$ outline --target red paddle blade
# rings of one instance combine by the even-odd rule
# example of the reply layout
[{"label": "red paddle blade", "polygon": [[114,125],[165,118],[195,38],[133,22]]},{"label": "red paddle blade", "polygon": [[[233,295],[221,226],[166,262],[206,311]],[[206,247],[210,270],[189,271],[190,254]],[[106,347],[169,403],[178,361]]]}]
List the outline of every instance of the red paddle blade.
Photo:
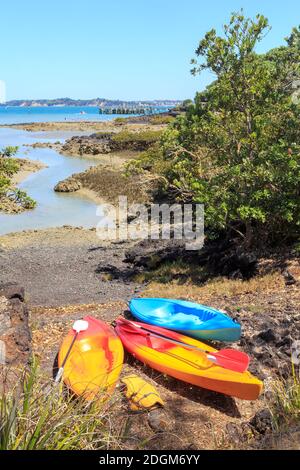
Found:
[{"label": "red paddle blade", "polygon": [[215,362],[220,366],[237,372],[241,372],[241,373],[246,371],[249,365],[250,359],[246,353],[232,349],[223,349],[217,352],[209,352],[207,356],[212,356],[215,358]]}]

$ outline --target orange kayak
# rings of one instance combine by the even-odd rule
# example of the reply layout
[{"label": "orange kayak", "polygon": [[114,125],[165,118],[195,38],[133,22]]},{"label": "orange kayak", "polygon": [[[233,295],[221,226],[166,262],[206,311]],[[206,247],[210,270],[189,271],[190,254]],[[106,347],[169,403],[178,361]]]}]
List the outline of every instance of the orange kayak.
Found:
[{"label": "orange kayak", "polygon": [[152,368],[175,378],[191,384],[238,398],[248,400],[254,400],[258,398],[262,390],[263,385],[261,381],[248,372],[236,372],[222,367],[210,361],[205,353],[194,349],[189,349],[170,342],[163,338],[158,338],[150,335],[141,330],[134,328],[134,325],[139,325],[152,331],[157,334],[166,336],[173,340],[183,342],[211,352],[217,352],[217,350],[199,341],[176,332],[159,327],[138,322],[125,322],[121,318],[116,321],[116,331],[120,338],[125,348],[138,359]]},{"label": "orange kayak", "polygon": [[[88,329],[79,333],[64,368],[63,378],[66,385],[77,395],[83,396],[89,400],[93,399],[96,395],[112,391],[119,377],[123,362],[124,353],[122,344],[112,327],[101,321],[90,316],[87,316],[83,319],[89,323]],[[60,368],[68,350],[76,332],[72,328],[63,341],[58,356],[58,365]]]}]

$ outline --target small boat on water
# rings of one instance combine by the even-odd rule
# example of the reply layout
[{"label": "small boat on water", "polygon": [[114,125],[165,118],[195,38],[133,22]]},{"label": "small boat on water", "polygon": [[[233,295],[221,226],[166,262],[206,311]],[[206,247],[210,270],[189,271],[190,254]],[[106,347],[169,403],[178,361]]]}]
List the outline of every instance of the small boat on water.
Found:
[{"label": "small boat on water", "polygon": [[[143,323],[127,320],[121,317],[116,320],[116,330],[126,350],[143,363],[162,373],[191,384],[245,400],[256,400],[260,394],[263,386],[262,382],[247,371],[243,372],[237,372],[220,366],[208,359],[209,355],[204,350],[214,354],[217,350],[201,342],[173,331]],[[147,329],[146,333],[143,327]]]},{"label": "small boat on water", "polygon": [[[77,395],[90,400],[99,395],[101,398],[112,391],[119,377],[122,368],[124,351],[122,344],[114,329],[102,321],[90,316],[85,316],[84,321],[88,322],[88,328],[78,334],[64,367],[63,379],[66,385]],[[58,356],[58,367],[61,367],[76,333],[72,328],[61,344]]]},{"label": "small boat on water", "polygon": [[241,325],[222,312],[207,306],[187,301],[159,298],[134,298],[129,303],[129,307],[132,314],[135,318],[150,324],[181,332],[188,336],[208,340],[214,340],[230,342],[239,340],[241,333]]}]

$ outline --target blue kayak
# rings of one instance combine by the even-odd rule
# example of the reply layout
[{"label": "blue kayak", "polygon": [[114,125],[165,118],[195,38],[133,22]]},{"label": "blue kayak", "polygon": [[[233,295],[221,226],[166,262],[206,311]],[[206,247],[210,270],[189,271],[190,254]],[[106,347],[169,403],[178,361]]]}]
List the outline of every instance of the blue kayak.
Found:
[{"label": "blue kayak", "polygon": [[172,299],[156,298],[134,298],[129,303],[130,310],[134,317],[147,323],[183,333],[184,334],[198,339],[215,340],[230,342],[239,340],[241,333],[241,328],[240,324],[233,320],[225,314],[213,308],[192,302]]}]

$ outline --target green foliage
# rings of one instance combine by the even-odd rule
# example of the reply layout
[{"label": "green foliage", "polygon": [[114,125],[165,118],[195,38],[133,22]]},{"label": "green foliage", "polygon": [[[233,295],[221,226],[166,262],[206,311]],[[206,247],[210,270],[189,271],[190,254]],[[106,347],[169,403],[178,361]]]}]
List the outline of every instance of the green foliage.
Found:
[{"label": "green foliage", "polygon": [[19,166],[16,160],[9,158],[17,152],[17,147],[5,147],[0,153],[0,198],[7,194],[7,192],[10,188],[10,180],[13,175],[19,170]]},{"label": "green foliage", "polygon": [[122,427],[122,422],[117,433],[113,436],[110,427],[108,413],[113,421],[115,405],[111,399],[110,403],[101,401],[101,395],[91,402],[74,398],[63,392],[62,386],[54,385],[53,381],[43,378],[39,370],[37,363],[34,359],[29,370],[24,370],[20,379],[16,381],[15,389],[9,386],[8,392],[4,390],[0,396],[0,450],[67,450],[116,448],[120,446]]},{"label": "green foliage", "polygon": [[0,210],[1,208],[1,198],[7,198],[14,202],[16,205],[25,209],[30,209],[34,208],[36,204],[34,200],[29,197],[25,192],[17,188],[11,186],[11,179],[13,175],[17,173],[20,167],[18,161],[12,157],[17,153],[18,147],[9,146],[3,149],[0,153]]},{"label": "green foliage", "polygon": [[161,125],[168,124],[172,123],[175,119],[174,117],[167,115],[158,115],[160,114],[152,116],[149,119],[150,124],[157,125]]},{"label": "green foliage", "polygon": [[36,202],[23,191],[17,188],[13,188],[7,192],[7,196],[18,205],[23,207],[25,209],[32,209],[36,206]]},{"label": "green foliage", "polygon": [[204,203],[207,232],[232,229],[248,243],[267,242],[295,236],[300,226],[300,107],[294,93],[296,83],[300,76],[300,30],[295,28],[287,41],[287,45],[274,49],[263,55],[256,54],[255,48],[270,29],[266,18],[258,14],[254,20],[245,18],[241,12],[233,14],[228,25],[224,26],[224,36],[218,36],[215,30],[210,30],[199,44],[193,64],[192,74],[197,74],[207,69],[214,74],[215,80],[202,93],[197,93],[194,102],[187,106],[185,115],[179,116],[163,135],[158,146],[142,154],[134,166],[156,172],[165,178],[169,190],[177,200]]},{"label": "green foliage", "polygon": [[3,149],[0,153],[0,156],[3,157],[10,157],[14,156],[17,152],[18,151],[18,147],[16,146],[7,146],[7,147]]},{"label": "green foliage", "polygon": [[193,107],[194,103],[193,104],[193,100],[189,99],[186,99],[179,105],[175,108],[179,111],[186,112]]},{"label": "green foliage", "polygon": [[157,142],[161,136],[162,132],[158,130],[157,131],[149,130],[137,132],[132,132],[125,130],[122,131],[113,135],[112,136],[112,140],[113,142],[122,143],[131,143],[138,142],[150,144]]}]

